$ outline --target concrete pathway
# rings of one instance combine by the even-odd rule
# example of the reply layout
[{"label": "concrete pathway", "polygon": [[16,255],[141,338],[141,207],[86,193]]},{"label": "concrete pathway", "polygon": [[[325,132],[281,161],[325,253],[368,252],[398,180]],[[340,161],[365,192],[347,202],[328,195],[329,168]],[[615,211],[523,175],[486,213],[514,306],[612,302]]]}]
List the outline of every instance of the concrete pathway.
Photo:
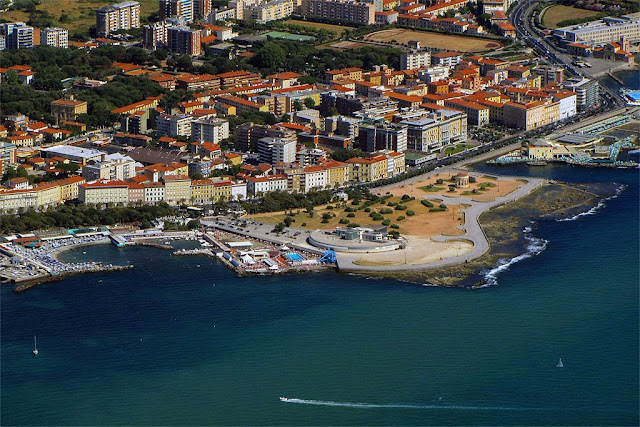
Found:
[{"label": "concrete pathway", "polygon": [[[474,245],[472,250],[464,254],[425,264],[407,264],[370,266],[358,265],[353,263],[361,258],[362,254],[337,253],[338,268],[342,271],[349,272],[357,272],[378,271],[382,272],[393,271],[415,271],[446,267],[465,263],[481,256],[489,250],[489,243],[478,221],[479,216],[484,212],[494,207],[514,201],[527,195],[548,182],[543,179],[527,177],[527,183],[521,186],[506,196],[499,197],[490,202],[480,202],[474,201],[467,197],[443,197],[444,204],[461,205],[470,205],[461,211],[465,214],[465,223],[458,227],[466,232],[461,236],[434,236],[432,240],[442,242],[457,240],[464,240],[471,241]],[[499,180],[508,181],[523,179],[522,177],[498,176]],[[441,168],[438,172],[458,172],[462,169],[448,168]],[[402,256],[395,251],[389,254],[395,259]],[[425,195],[424,199],[435,197]]]}]

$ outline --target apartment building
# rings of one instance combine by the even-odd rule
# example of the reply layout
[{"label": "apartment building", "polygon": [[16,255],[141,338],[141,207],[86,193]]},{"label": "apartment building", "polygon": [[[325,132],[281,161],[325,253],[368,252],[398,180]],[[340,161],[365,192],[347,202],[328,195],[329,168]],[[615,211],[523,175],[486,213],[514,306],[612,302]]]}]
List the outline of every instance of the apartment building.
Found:
[{"label": "apartment building", "polygon": [[169,204],[172,205],[189,202],[191,198],[191,181],[189,177],[184,175],[164,175],[163,180],[165,190],[164,201]]},{"label": "apartment building", "polygon": [[489,123],[490,117],[489,107],[488,107],[477,102],[454,98],[454,99],[445,100],[444,106],[466,112],[468,124],[476,126],[483,126]]},{"label": "apartment building", "polygon": [[359,2],[352,0],[303,0],[299,12],[304,17],[312,17],[330,19],[339,21],[352,22],[369,25],[375,24],[375,6],[372,4]]},{"label": "apartment building", "polygon": [[332,160],[328,160],[321,163],[321,164],[326,171],[326,181],[325,188],[332,189],[344,186],[349,182],[351,175],[351,169],[352,165],[349,163]]},{"label": "apartment building", "polygon": [[180,18],[186,23],[194,21],[198,17],[206,17],[212,12],[212,4],[211,0],[160,0],[159,5],[159,13],[160,21],[169,18]]},{"label": "apartment building", "polygon": [[407,148],[407,125],[382,124],[378,125],[366,124],[361,124],[359,128],[359,148],[366,152],[372,152],[380,150],[389,150],[397,152],[404,152]]},{"label": "apartment building", "polygon": [[563,87],[576,93],[576,103],[578,111],[582,112],[594,107],[598,106],[600,101],[599,96],[599,84],[596,80],[592,80],[582,77],[584,78],[577,78],[569,79],[563,83]]},{"label": "apartment building", "polygon": [[323,166],[315,165],[311,166],[308,166],[303,169],[303,173],[304,179],[303,183],[301,190],[304,194],[310,191],[321,190],[326,188],[327,180],[327,172]]},{"label": "apartment building", "polygon": [[293,13],[295,5],[293,0],[272,0],[270,1],[257,3],[252,5],[245,4],[244,8],[243,17],[244,20],[253,20],[257,23],[260,24],[275,20],[287,18]]},{"label": "apartment building", "polygon": [[78,200],[83,203],[88,204],[127,204],[129,201],[129,188],[126,182],[115,180],[117,181],[98,181],[81,184],[78,189]]},{"label": "apartment building", "polygon": [[32,48],[36,43],[36,29],[21,22],[4,23],[0,25],[0,35],[3,35],[6,49],[16,50],[14,49]]},{"label": "apartment building", "polygon": [[378,155],[378,156],[367,158],[352,158],[346,162],[352,165],[351,174],[351,180],[357,182],[369,182],[384,179],[388,177],[388,161],[385,155]]},{"label": "apartment building", "polygon": [[269,112],[269,105],[261,105],[257,103],[235,96],[231,95],[222,95],[217,98],[218,101],[224,104],[235,107],[238,113],[247,112]]},{"label": "apartment building", "polygon": [[180,115],[160,114],[156,119],[156,133],[158,137],[168,136],[174,138],[178,136],[189,137],[191,136],[191,123],[194,119],[194,117],[189,115]]},{"label": "apartment building", "polygon": [[47,28],[40,31],[40,39],[41,45],[63,48],[68,48],[68,30],[61,28]]},{"label": "apartment building", "polygon": [[467,115],[462,112],[451,110],[441,109],[422,117],[409,119],[401,121],[400,124],[407,126],[407,145],[408,149],[429,153],[438,151],[444,146],[466,141],[467,137]]},{"label": "apartment building", "polygon": [[451,68],[455,67],[460,61],[462,56],[459,52],[449,51],[447,52],[443,52],[432,55],[431,61],[434,66],[439,66]]},{"label": "apartment building", "polygon": [[269,175],[271,176],[255,177],[250,176],[246,178],[247,182],[247,194],[253,196],[259,195],[274,191],[287,191],[288,187],[288,179],[286,175]]},{"label": "apartment building", "polygon": [[191,140],[199,142],[203,142],[204,141],[216,144],[220,144],[222,140],[229,138],[229,123],[227,120],[217,119],[201,119],[191,122]]},{"label": "apartment building", "polygon": [[201,31],[182,26],[178,27],[167,27],[167,43],[169,51],[173,53],[180,53],[192,56],[201,55]]},{"label": "apartment building", "polygon": [[144,26],[142,34],[143,38],[143,48],[154,50],[160,47],[166,46],[168,43],[167,30],[172,25],[168,22],[160,21]]},{"label": "apartment building", "polygon": [[296,141],[292,138],[283,138],[265,137],[258,140],[258,153],[260,162],[269,164],[284,163],[293,163],[296,159]]},{"label": "apartment building", "polygon": [[123,181],[136,176],[135,161],[129,157],[116,152],[114,154],[104,155],[100,161],[96,161],[83,166],[82,171],[82,177],[88,181],[101,180],[119,180]]},{"label": "apartment building", "polygon": [[412,51],[403,53],[400,58],[400,66],[402,70],[409,70],[423,68],[431,66],[431,55],[429,51],[424,51],[412,50]]},{"label": "apartment building", "polygon": [[105,37],[112,32],[122,29],[127,29],[140,27],[140,3],[133,1],[126,1],[121,3],[105,6],[96,10],[96,30],[98,37]]},{"label": "apartment building", "polygon": [[560,110],[560,103],[551,101],[539,100],[525,103],[507,102],[504,107],[504,124],[507,126],[524,130],[529,130],[553,123],[559,120]]}]

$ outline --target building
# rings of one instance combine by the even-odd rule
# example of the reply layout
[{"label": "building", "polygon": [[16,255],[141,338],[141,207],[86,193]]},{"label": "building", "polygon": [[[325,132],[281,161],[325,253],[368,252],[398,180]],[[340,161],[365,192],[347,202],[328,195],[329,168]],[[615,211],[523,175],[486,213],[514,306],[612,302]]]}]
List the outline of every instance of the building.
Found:
[{"label": "building", "polygon": [[105,6],[96,10],[96,32],[98,37],[105,37],[112,32],[122,29],[136,28],[140,27],[140,3],[133,1],[126,1],[121,3]]},{"label": "building", "polygon": [[52,101],[50,105],[51,113],[56,119],[58,124],[68,121],[75,121],[79,115],[87,113],[87,102],[74,99],[73,95],[68,95],[63,99]]},{"label": "building", "polygon": [[98,150],[69,145],[58,145],[40,149],[42,157],[46,159],[53,158],[55,157],[69,160],[83,166],[92,161],[101,161],[105,152]]},{"label": "building", "polygon": [[454,98],[445,101],[445,106],[454,109],[460,110],[466,113],[468,123],[475,126],[483,126],[489,123],[490,119],[490,114],[489,107],[477,102]]},{"label": "building", "polygon": [[129,157],[118,153],[108,155],[103,155],[100,161],[94,161],[87,164],[82,168],[82,177],[88,181],[101,180],[119,180],[123,181],[136,176],[135,161]]},{"label": "building", "polygon": [[265,137],[258,140],[258,153],[260,162],[271,164],[282,163],[293,163],[296,159],[296,141],[292,138],[283,138]]},{"label": "building", "polygon": [[191,122],[191,140],[199,142],[205,141],[216,144],[220,144],[222,140],[229,138],[229,123],[227,120],[217,119],[200,119]]},{"label": "building", "polygon": [[403,53],[400,58],[400,66],[402,70],[407,70],[430,67],[431,63],[431,55],[429,51],[424,51],[412,50],[412,51]]},{"label": "building", "polygon": [[16,22],[12,23],[0,24],[0,34],[4,36],[6,48],[13,50],[33,47],[36,41],[36,29],[21,22]]},{"label": "building", "polygon": [[48,28],[41,30],[40,37],[41,45],[63,48],[68,48],[68,30],[61,28]]},{"label": "building", "polygon": [[101,181],[89,182],[79,185],[78,192],[78,200],[83,203],[96,205],[101,204],[128,204],[129,200],[129,186],[124,182],[115,180],[113,181]]},{"label": "building", "polygon": [[443,52],[432,55],[432,64],[435,66],[440,66],[452,68],[456,66],[460,61],[462,55],[457,52],[449,51],[447,52]]},{"label": "building", "polygon": [[298,13],[306,18],[310,17],[330,19],[338,21],[353,22],[367,25],[371,25],[375,24],[375,5],[368,3],[362,3],[351,0],[303,0]]},{"label": "building", "polygon": [[467,117],[465,113],[452,110],[441,109],[420,118],[409,119],[401,121],[400,124],[407,126],[407,149],[430,153],[438,151],[445,146],[466,141],[467,137]]},{"label": "building", "polygon": [[168,42],[167,34],[167,30],[171,25],[169,22],[161,21],[144,26],[142,34],[143,38],[143,47],[147,49],[155,50],[159,47],[167,46]]},{"label": "building", "polygon": [[274,191],[286,191],[288,188],[288,180],[287,176],[279,174],[281,175],[274,175],[259,177],[254,177],[250,176],[246,178],[247,182],[246,193],[251,196],[260,195]]},{"label": "building", "polygon": [[579,43],[591,45],[602,45],[613,42],[618,42],[622,37],[633,43],[640,41],[640,12],[619,17],[606,17],[600,20],[578,25],[574,25],[560,28],[553,30],[554,37],[566,43]]},{"label": "building", "polygon": [[199,30],[192,29],[188,27],[182,26],[180,27],[171,27],[167,28],[167,43],[169,51],[173,53],[180,53],[192,56],[201,55],[201,41],[200,43],[201,33]]},{"label": "building", "polygon": [[353,158],[348,160],[347,163],[352,164],[350,181],[361,182],[370,182],[388,178],[388,161],[385,155],[379,155],[368,158]]},{"label": "building", "polygon": [[289,17],[294,12],[294,0],[272,0],[265,2],[258,2],[252,5],[245,4],[243,15],[243,20],[252,20],[259,24],[265,23],[270,21],[282,19]]},{"label": "building", "polygon": [[14,144],[0,141],[0,175],[4,173],[9,166],[16,163],[16,158],[17,146]]},{"label": "building", "polygon": [[576,93],[576,103],[578,111],[582,112],[598,106],[600,102],[599,93],[599,84],[596,80],[592,80],[585,78],[576,78],[574,79],[569,79],[563,83],[563,87]]},{"label": "building", "polygon": [[194,117],[189,115],[180,115],[160,114],[156,119],[156,133],[157,137],[168,136],[174,138],[178,136],[189,137],[191,136],[191,123],[194,119]]},{"label": "building", "polygon": [[553,123],[559,120],[560,110],[560,103],[558,102],[540,100],[538,101],[532,101],[525,103],[507,102],[504,107],[504,125],[511,127],[521,129],[526,131]]},{"label": "building", "polygon": [[165,174],[163,178],[165,192],[164,201],[169,204],[174,205],[182,203],[189,202],[191,198],[191,181],[189,177],[184,175],[167,175]]},{"label": "building", "polygon": [[359,128],[359,148],[366,152],[372,152],[380,150],[389,150],[397,152],[404,152],[407,148],[407,125],[381,124],[377,125],[363,124]]}]

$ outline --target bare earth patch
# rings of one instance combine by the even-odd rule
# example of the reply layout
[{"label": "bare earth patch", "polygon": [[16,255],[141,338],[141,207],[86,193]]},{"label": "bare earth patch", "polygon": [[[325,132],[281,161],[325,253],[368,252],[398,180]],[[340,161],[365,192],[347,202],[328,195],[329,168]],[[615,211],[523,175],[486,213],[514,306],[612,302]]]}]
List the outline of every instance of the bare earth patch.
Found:
[{"label": "bare earth patch", "polygon": [[410,40],[418,40],[424,46],[441,49],[448,49],[463,52],[479,52],[491,49],[496,49],[504,46],[499,41],[472,37],[458,36],[429,32],[404,29],[393,29],[376,32],[365,36],[365,40],[386,42],[394,40],[398,43],[406,43]]},{"label": "bare earth patch", "polygon": [[364,255],[352,262],[357,265],[369,266],[400,265],[420,265],[435,262],[450,257],[454,257],[462,255],[470,251],[474,247],[471,242],[464,240],[457,240],[445,242],[436,242],[430,239],[413,236],[407,236],[408,243],[406,249],[400,251],[396,251],[383,253],[371,253]]},{"label": "bare earth patch", "polygon": [[556,5],[546,10],[543,17],[543,22],[544,26],[550,29],[558,28],[558,23],[565,20],[585,18],[598,15],[598,12],[589,10],[576,8],[562,5]]}]

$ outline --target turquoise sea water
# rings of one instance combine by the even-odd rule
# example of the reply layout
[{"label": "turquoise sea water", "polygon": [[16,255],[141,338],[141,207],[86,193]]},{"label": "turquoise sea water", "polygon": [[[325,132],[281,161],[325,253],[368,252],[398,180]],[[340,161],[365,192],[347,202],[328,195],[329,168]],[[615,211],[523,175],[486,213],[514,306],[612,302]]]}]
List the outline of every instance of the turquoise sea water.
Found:
[{"label": "turquoise sea water", "polygon": [[[543,222],[533,227],[533,235],[548,241],[546,249],[535,257],[524,259],[497,275],[497,285],[479,290],[445,289],[331,273],[238,278],[217,261],[204,258],[171,257],[167,251],[151,248],[98,246],[66,256],[133,263],[137,268],[121,272],[79,276],[14,294],[7,285],[1,290],[1,417],[2,425],[63,425],[354,424],[580,424],[638,425],[638,258],[638,170],[594,170],[564,166],[481,168],[487,172],[530,173],[571,181],[613,181],[627,185],[624,191],[595,213],[567,222]],[[39,357],[31,354],[33,335],[38,334]],[[280,396],[298,399],[291,403],[280,402]],[[565,368],[555,368],[560,357]]]}]

